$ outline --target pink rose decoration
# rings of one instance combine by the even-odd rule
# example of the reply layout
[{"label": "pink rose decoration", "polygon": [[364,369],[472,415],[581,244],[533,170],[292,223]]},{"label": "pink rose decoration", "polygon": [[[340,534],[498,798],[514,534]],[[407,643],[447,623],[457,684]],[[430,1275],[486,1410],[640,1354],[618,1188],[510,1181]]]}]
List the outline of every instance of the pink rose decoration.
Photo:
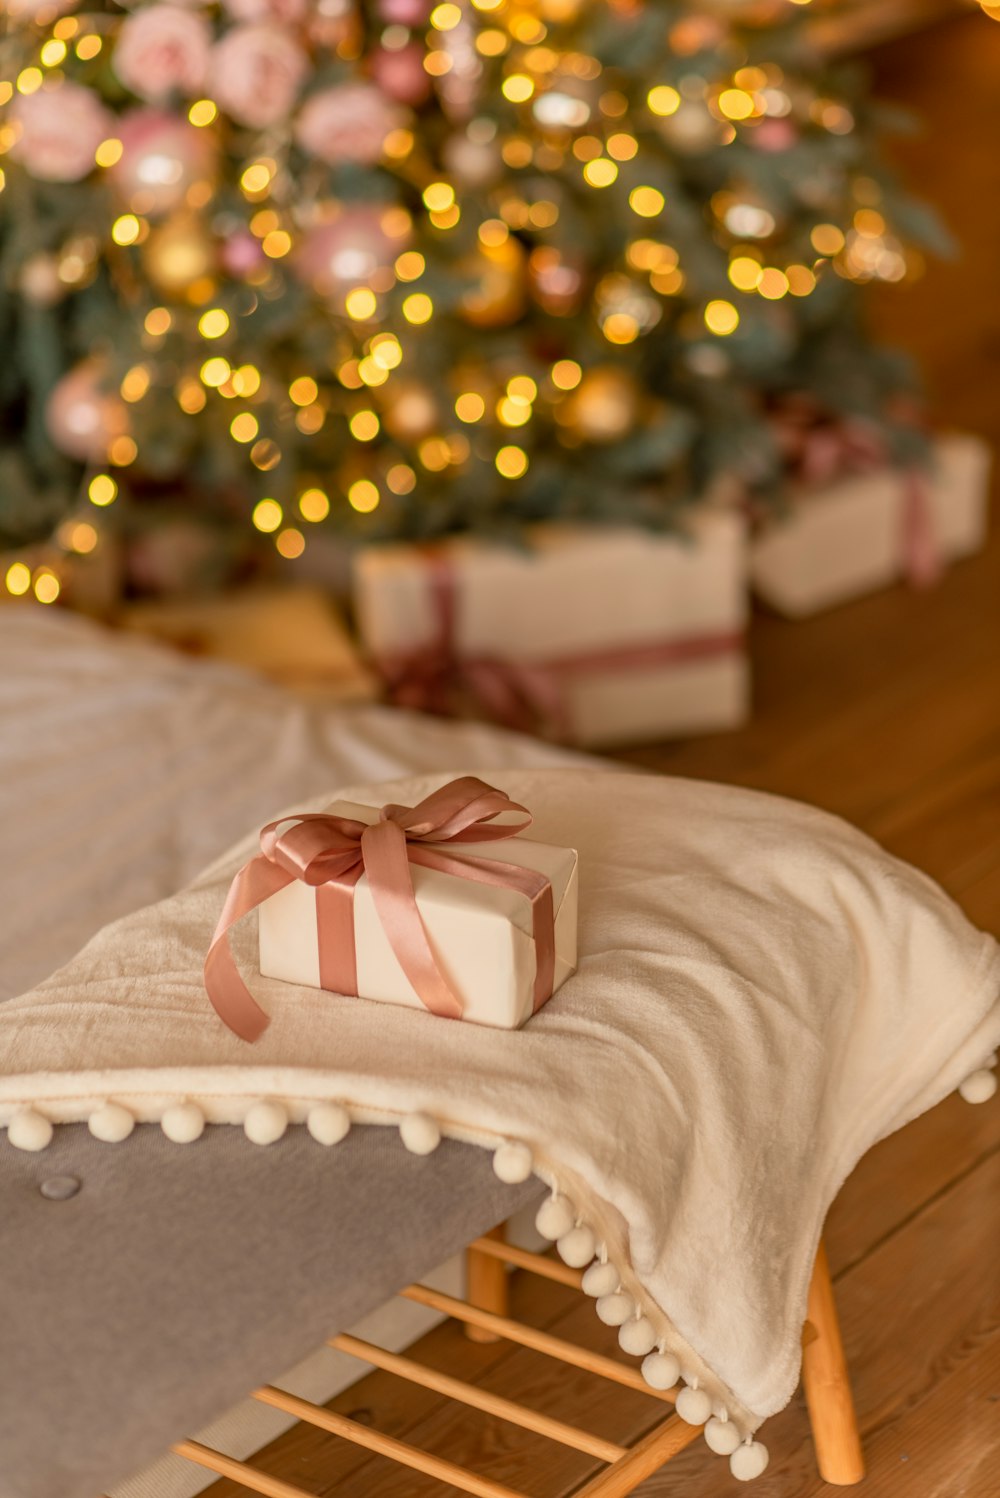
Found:
[{"label": "pink rose decoration", "polygon": [[296,121],[295,136],[298,144],[308,153],[330,163],[346,160],[372,165],[379,159],[386,136],[406,120],[404,113],[375,86],[365,83],[348,83],[328,88],[312,95],[305,103]]},{"label": "pink rose decoration", "polygon": [[211,29],[201,14],[169,4],[154,4],[129,15],[122,24],[113,58],[114,69],[122,83],[140,97],[150,101],[163,101],[174,91],[187,95],[197,93],[205,82],[211,42]]},{"label": "pink rose decoration", "polygon": [[303,21],[306,17],[309,8],[307,0],[223,0],[223,9],[236,20],[243,22],[258,22],[271,20],[294,25]]},{"label": "pink rose decoration", "polygon": [[239,123],[254,128],[263,128],[281,121],[290,113],[309,66],[307,56],[287,30],[270,23],[236,26],[226,34],[213,50],[214,97],[230,116]]},{"label": "pink rose decoration", "polygon": [[114,133],[114,121],[93,92],[81,85],[68,81],[53,89],[43,89],[31,95],[16,95],[11,117],[20,127],[20,136],[10,151],[33,177],[49,181],[66,182],[81,180],[94,167],[96,146]]}]

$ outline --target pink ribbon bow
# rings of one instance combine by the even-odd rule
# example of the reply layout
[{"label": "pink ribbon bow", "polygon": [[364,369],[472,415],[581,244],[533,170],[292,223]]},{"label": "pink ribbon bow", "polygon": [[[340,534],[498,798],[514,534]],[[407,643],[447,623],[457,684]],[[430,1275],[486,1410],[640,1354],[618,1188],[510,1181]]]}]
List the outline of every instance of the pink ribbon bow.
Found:
[{"label": "pink ribbon bow", "polygon": [[[353,907],[355,887],[363,874],[367,875],[378,917],[405,975],[426,1008],[441,1017],[461,1018],[463,1008],[430,944],[414,895],[410,865],[415,864],[479,883],[514,889],[530,900],[537,962],[532,1006],[536,1010],[551,996],[554,972],[554,909],[551,882],[536,871],[502,861],[456,857],[438,845],[506,840],[526,830],[534,820],[528,810],[476,777],[462,777],[444,786],[413,807],[386,803],[374,824],[323,812],[267,824],[260,834],[262,852],[243,867],[234,877],[206,959],[203,975],[208,996],[223,1022],[243,1040],[254,1042],[270,1022],[240,977],[229,943],[229,932],[238,920],[296,879],[316,889],[321,988],[353,996],[358,995]],[[491,825],[497,816],[510,811],[523,813],[520,821]]]}]

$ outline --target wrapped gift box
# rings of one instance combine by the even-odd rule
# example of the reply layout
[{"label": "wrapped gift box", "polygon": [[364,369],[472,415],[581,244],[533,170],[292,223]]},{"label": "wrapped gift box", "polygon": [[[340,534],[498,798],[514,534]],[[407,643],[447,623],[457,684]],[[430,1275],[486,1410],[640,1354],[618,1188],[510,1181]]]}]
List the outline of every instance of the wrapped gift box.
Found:
[{"label": "wrapped gift box", "polygon": [[[410,865],[417,906],[436,958],[463,1006],[463,1020],[504,1028],[518,1028],[532,1015],[536,962],[531,901],[525,894],[418,865]],[[321,985],[316,888],[297,880],[259,904],[259,963],[261,975],[317,988]],[[555,955],[553,991],[575,970],[577,955],[577,856],[575,850],[548,845],[520,835],[500,841],[446,845],[463,859],[498,860],[540,873],[551,882],[555,917]],[[358,993],[365,997],[421,1009],[423,1004],[402,970],[377,913],[366,874],[354,887],[353,914]],[[337,801],[327,811],[370,824],[379,820],[377,808]]]},{"label": "wrapped gift box", "polygon": [[[803,617],[888,585],[908,573],[907,505],[913,502],[909,475],[888,467],[844,477],[795,497],[790,514],[770,523],[751,544],[751,584],[764,601],[787,617]],[[933,467],[924,484],[926,516],[933,552],[941,564],[975,552],[985,543],[991,449],[976,436],[956,434],[942,436],[934,442]]]},{"label": "wrapped gift box", "polygon": [[217,657],[256,671],[300,693],[329,700],[370,701],[378,695],[378,682],[362,663],[341,615],[321,589],[307,584],[281,588],[250,588],[216,596],[137,602],[118,617],[123,627],[161,640],[191,654]]},{"label": "wrapped gift box", "polygon": [[495,710],[492,714],[516,727],[529,726],[584,746],[603,746],[732,727],[745,720],[748,706],[748,666],[743,643],[746,612],[745,528],[739,512],[721,505],[693,514],[686,535],[651,533],[634,529],[546,525],[532,529],[525,550],[463,537],[428,548],[394,545],[364,549],[354,568],[355,607],[363,644],[401,702],[441,710],[441,675],[464,677],[475,706],[485,709],[524,688],[542,703],[539,723],[527,724]]}]

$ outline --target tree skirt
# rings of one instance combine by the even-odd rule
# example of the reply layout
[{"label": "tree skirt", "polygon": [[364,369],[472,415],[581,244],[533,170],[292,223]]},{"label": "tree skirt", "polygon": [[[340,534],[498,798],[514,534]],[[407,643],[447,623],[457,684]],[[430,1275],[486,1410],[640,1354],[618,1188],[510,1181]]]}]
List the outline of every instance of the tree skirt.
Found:
[{"label": "tree skirt", "polygon": [[[410,1148],[425,1153],[444,1135],[489,1147],[500,1179],[520,1181],[532,1170],[552,1188],[538,1223],[570,1263],[588,1267],[584,1286],[656,1387],[684,1378],[677,1409],[731,1458],[736,1475],[754,1475],[767,1458],[760,1444],[732,1449],[789,1400],[797,1383],[809,1274],[826,1211],[848,1172],[871,1145],[963,1084],[988,1093],[991,1053],[1000,1039],[1000,950],[929,880],[841,821],[797,803],[729,787],[584,769],[502,772],[488,777],[535,813],[534,837],[580,850],[580,968],[523,1030],[509,1032],[254,977],[249,981],[273,1022],[252,1047],[222,1025],[203,991],[201,965],[233,873],[257,849],[255,832],[181,893],[108,926],[50,980],[0,1007],[0,1121],[20,1148],[44,1148],[54,1124],[85,1119],[98,1139],[123,1139],[137,1121],[159,1121],[169,1138],[194,1143],[205,1123],[243,1124],[249,1139],[265,1145],[291,1124],[306,1124],[319,1147],[336,1144],[353,1120],[397,1125]],[[451,774],[339,791],[352,801],[416,803]],[[245,974],[255,970],[255,917],[235,931],[234,950]]]}]

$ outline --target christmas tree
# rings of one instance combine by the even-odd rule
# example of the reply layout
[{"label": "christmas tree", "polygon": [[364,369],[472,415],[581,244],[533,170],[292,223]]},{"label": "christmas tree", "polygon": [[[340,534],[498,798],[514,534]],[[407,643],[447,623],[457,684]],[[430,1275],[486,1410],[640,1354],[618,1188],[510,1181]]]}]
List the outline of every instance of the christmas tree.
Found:
[{"label": "christmas tree", "polygon": [[539,517],[581,517],[669,526],[726,471],[760,494],[778,493],[787,464],[781,412],[816,421],[862,420],[889,454],[914,446],[905,368],[866,339],[858,300],[862,282],[903,280],[936,234],[931,216],[893,183],[874,150],[879,119],[854,71],[825,65],[810,43],[811,7],[782,0],[224,0],[221,5],[8,0],[0,61],[0,337],[0,539],[9,548],[55,535],[61,547],[88,551],[112,523],[129,528],[180,512],[215,528],[235,554],[255,545],[294,559],[320,525],[357,537],[431,537],[460,529],[509,534]]}]

